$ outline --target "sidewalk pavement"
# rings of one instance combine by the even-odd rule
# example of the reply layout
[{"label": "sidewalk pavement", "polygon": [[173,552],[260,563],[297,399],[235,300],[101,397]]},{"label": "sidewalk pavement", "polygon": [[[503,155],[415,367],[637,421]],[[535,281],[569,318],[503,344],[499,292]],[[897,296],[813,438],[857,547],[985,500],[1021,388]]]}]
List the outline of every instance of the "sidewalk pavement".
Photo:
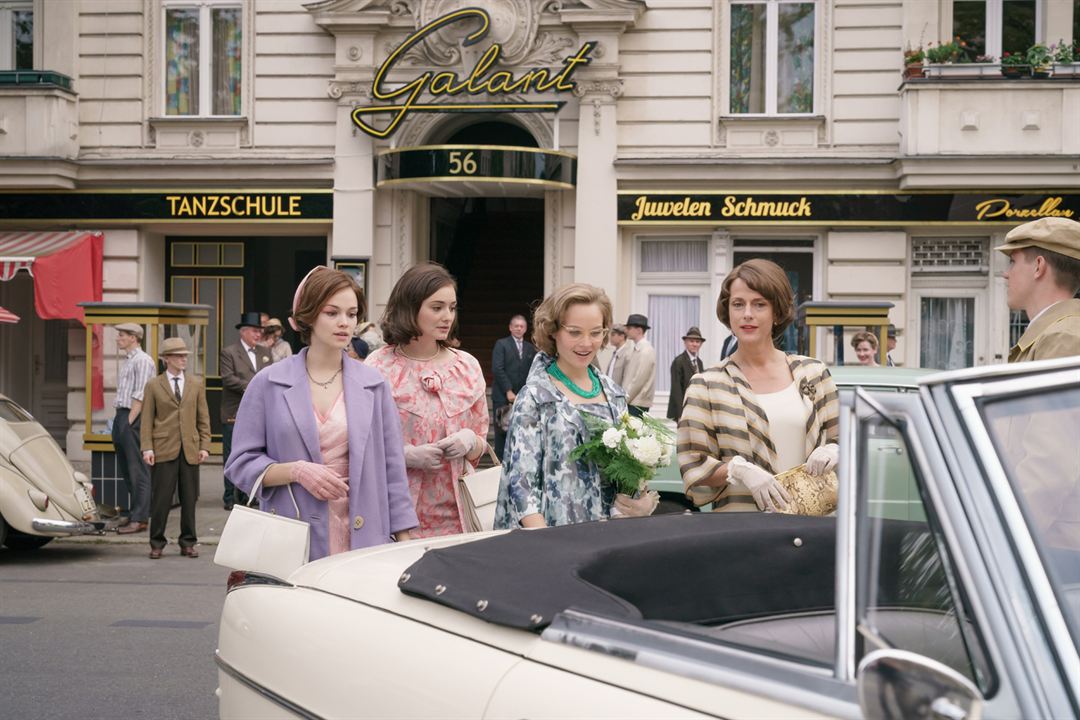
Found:
[{"label": "sidewalk pavement", "polygon": [[[196,522],[199,545],[216,545],[229,514],[224,508],[222,497],[224,486],[223,467],[219,462],[215,463],[211,462],[200,467],[200,494],[196,507]],[[140,544],[149,547],[149,531],[136,533],[123,535],[113,532],[102,535],[93,535],[59,538],[53,542]],[[180,507],[175,507],[170,511],[166,534],[170,546],[176,546],[180,528]]]}]

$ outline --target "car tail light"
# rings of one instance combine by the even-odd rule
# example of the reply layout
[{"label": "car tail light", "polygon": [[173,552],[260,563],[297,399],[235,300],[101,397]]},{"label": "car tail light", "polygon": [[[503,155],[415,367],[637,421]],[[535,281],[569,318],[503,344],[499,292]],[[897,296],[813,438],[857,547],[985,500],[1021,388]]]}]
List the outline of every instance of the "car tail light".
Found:
[{"label": "car tail light", "polygon": [[46,494],[35,489],[28,490],[28,495],[35,507],[40,511],[46,511],[49,505],[49,498]]},{"label": "car tail light", "polygon": [[291,587],[291,585],[279,579],[264,575],[245,571],[236,570],[231,572],[227,580],[226,593],[242,587],[256,585],[266,585],[286,587]]}]

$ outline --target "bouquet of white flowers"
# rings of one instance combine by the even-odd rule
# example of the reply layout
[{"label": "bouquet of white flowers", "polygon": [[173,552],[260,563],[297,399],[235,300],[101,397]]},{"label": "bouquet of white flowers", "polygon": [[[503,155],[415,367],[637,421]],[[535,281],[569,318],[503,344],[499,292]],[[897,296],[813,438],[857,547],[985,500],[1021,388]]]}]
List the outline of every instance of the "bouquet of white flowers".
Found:
[{"label": "bouquet of white flowers", "polygon": [[596,464],[604,481],[614,486],[617,492],[633,497],[645,488],[646,484],[655,474],[658,468],[670,464],[674,446],[674,436],[660,421],[647,416],[640,418],[623,413],[615,424],[610,424],[594,416],[582,413],[583,417],[591,433],[591,439],[573,450],[570,457],[575,460],[583,458]]}]

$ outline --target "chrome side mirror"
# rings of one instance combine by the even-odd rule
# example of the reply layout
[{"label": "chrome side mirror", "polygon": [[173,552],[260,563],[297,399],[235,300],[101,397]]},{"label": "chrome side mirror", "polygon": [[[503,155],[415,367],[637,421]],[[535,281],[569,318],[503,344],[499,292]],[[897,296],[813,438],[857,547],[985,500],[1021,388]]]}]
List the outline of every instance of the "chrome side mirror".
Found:
[{"label": "chrome side mirror", "polygon": [[948,666],[912,652],[891,649],[873,651],[862,659],[858,667],[857,688],[860,709],[865,720],[979,720],[982,710],[983,698],[972,682]]}]

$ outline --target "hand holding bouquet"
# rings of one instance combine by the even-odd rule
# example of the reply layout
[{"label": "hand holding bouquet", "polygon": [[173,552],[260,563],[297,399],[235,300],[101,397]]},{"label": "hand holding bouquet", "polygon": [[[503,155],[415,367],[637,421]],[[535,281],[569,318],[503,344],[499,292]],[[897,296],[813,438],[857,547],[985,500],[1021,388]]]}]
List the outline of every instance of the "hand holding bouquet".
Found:
[{"label": "hand holding bouquet", "polygon": [[642,516],[652,514],[659,501],[658,493],[648,491],[647,483],[655,474],[658,468],[670,464],[674,447],[673,434],[660,422],[647,416],[640,418],[623,413],[614,425],[584,413],[583,418],[591,433],[591,439],[573,450],[570,456],[573,460],[584,459],[597,465],[604,482],[615,487],[616,495],[612,516]]}]

